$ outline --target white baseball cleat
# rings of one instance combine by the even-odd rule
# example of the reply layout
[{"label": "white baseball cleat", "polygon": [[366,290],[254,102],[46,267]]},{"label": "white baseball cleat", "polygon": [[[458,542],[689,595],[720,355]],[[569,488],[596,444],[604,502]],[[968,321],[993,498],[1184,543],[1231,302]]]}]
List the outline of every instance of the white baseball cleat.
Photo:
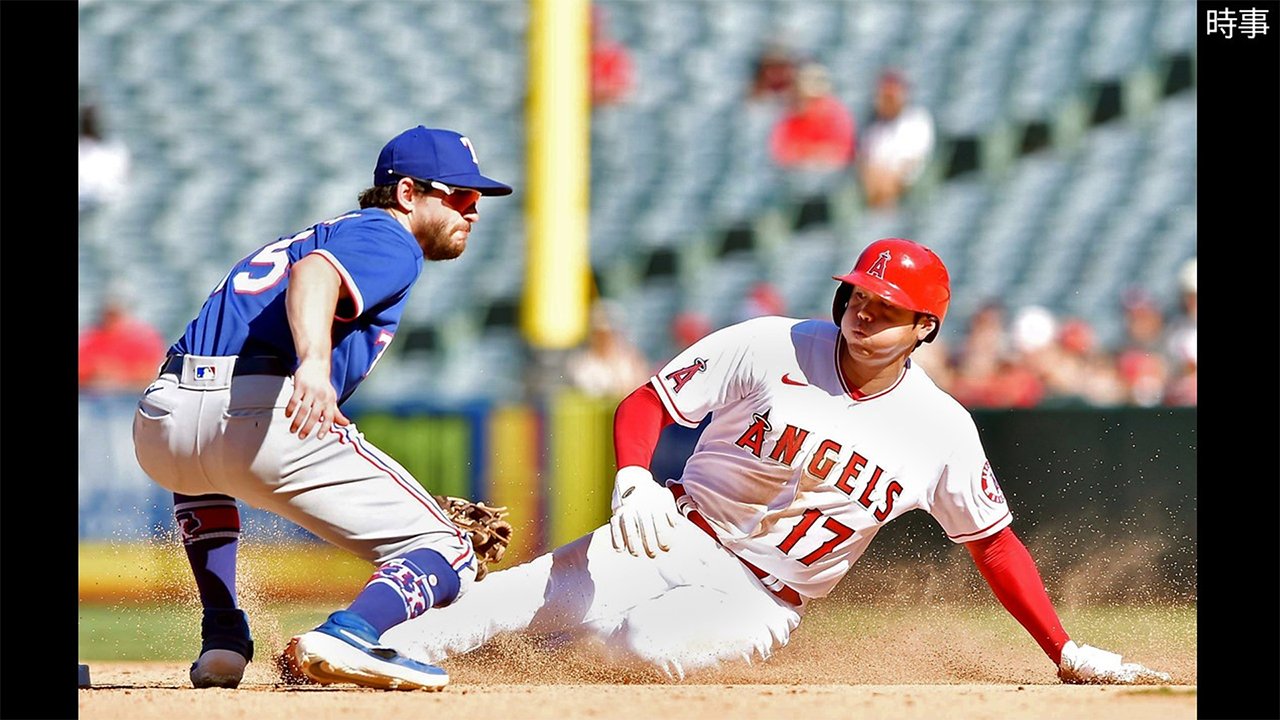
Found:
[{"label": "white baseball cleat", "polygon": [[238,608],[205,608],[202,614],[201,635],[202,639],[201,654],[191,666],[189,676],[194,688],[236,688],[242,680],[246,666],[253,659],[254,645],[250,634],[247,615]]},{"label": "white baseball cleat", "polygon": [[1171,682],[1171,676],[1167,673],[1151,669],[1137,663],[1123,663],[1121,655],[1088,645],[1079,645],[1069,640],[1063,647],[1058,675],[1062,682],[1070,684],[1119,684],[1128,685],[1151,684],[1166,684]]},{"label": "white baseball cleat", "polygon": [[242,679],[248,660],[238,652],[224,649],[211,649],[202,653],[190,668],[190,679],[194,688],[237,688]]},{"label": "white baseball cleat", "polygon": [[310,679],[320,684],[349,683],[371,688],[394,690],[439,690],[449,683],[448,674],[444,669],[408,658],[391,648],[379,644],[377,631],[362,618],[348,611],[337,611],[316,629],[290,639],[282,658],[289,674]]}]

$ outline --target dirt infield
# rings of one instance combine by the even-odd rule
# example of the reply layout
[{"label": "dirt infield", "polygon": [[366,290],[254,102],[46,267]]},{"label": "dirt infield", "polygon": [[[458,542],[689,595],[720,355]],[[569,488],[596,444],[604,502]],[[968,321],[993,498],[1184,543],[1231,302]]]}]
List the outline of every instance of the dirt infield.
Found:
[{"label": "dirt infield", "polygon": [[911,627],[837,627],[832,614],[817,617],[768,663],[726,668],[671,684],[652,672],[616,670],[599,664],[588,649],[573,647],[551,650],[517,637],[500,638],[487,649],[444,662],[452,683],[440,692],[385,692],[345,686],[303,687],[280,685],[270,662],[272,643],[267,637],[239,690],[194,690],[189,687],[186,663],[90,662],[93,687],[79,692],[79,717],[106,720],[185,717],[304,717],[314,720],[354,717],[466,717],[508,720],[550,718],[676,719],[722,717],[744,720],[787,717],[948,718],[963,720],[990,718],[1173,720],[1196,717],[1196,654],[1189,637],[1157,638],[1139,632],[1115,640],[1126,655],[1172,673],[1174,685],[1154,687],[1087,687],[1058,685],[1051,665],[1033,643],[1013,632],[956,631],[956,616],[919,614]]},{"label": "dirt infield", "polygon": [[192,690],[185,684],[186,667],[170,664],[109,663],[93,667],[95,688],[80,690],[79,717],[106,720],[188,717],[303,717],[320,720],[354,717],[418,717],[548,719],[607,717],[622,720],[732,717],[736,720],[790,717],[951,718],[1146,720],[1196,718],[1196,694],[1194,686],[1138,688],[994,684],[915,685],[811,684],[528,684],[468,679],[456,672],[453,684],[439,692],[388,692],[347,687],[291,687],[253,681],[236,690]]},{"label": "dirt infield", "polygon": [[[111,644],[88,643],[96,634],[153,628],[158,619],[146,607],[121,602],[116,620],[82,629],[82,647],[96,650],[80,660],[90,665],[94,688],[79,691],[79,717],[106,720],[188,717],[223,718],[304,717],[308,720],[404,717],[479,718],[502,720],[581,718],[676,720],[683,718],[868,718],[1029,719],[1174,720],[1197,717],[1197,636],[1194,606],[1158,604],[1139,596],[1117,605],[1078,607],[1073,599],[1091,600],[1108,581],[1095,573],[1057,577],[1053,586],[1091,590],[1068,592],[1059,608],[1065,627],[1081,642],[1097,645],[1173,675],[1170,686],[1126,687],[1062,686],[1052,665],[1026,632],[991,599],[989,590],[965,563],[952,563],[950,571],[866,572],[859,583],[813,605],[788,644],[766,663],[727,667],[671,684],[653,671],[624,670],[602,664],[589,648],[575,646],[552,648],[518,637],[501,637],[480,651],[443,662],[452,682],[441,692],[383,692],[347,686],[303,687],[280,685],[271,661],[292,634],[319,620],[327,606],[313,607],[313,615],[284,620],[261,598],[246,592],[246,606],[254,620],[257,655],[238,690],[193,690],[187,678],[188,661],[136,662],[113,659]],[[185,630],[167,640],[137,657],[184,657],[195,636]],[[188,597],[189,616],[198,617],[194,597]],[[246,589],[270,585],[246,582]]]}]

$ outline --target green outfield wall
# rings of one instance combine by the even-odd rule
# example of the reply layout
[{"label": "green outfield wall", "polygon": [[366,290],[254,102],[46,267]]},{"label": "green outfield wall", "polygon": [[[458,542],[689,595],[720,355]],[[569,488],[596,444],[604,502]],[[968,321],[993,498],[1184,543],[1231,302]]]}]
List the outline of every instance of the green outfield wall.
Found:
[{"label": "green outfield wall", "polygon": [[[1014,529],[1031,549],[1046,576],[1053,577],[1095,564],[1089,591],[1103,596],[1138,584],[1153,597],[1191,599],[1195,593],[1197,478],[1195,409],[1116,408],[1112,409],[1073,408],[1033,410],[981,410],[973,413],[982,441],[1014,515]],[[571,540],[607,521],[613,468],[611,427],[615,403],[568,393],[555,399],[543,415],[542,455],[537,475],[528,474],[541,496],[537,504],[544,513],[538,544],[545,549]],[[867,569],[908,561],[929,565],[955,563],[957,549],[928,515],[914,511],[883,527],[866,558]],[[656,474],[676,477],[699,432],[672,425],[665,431],[654,459]],[[423,443],[427,440],[376,438],[368,428],[365,435],[389,448]],[[423,426],[408,422],[384,428],[400,435],[422,432]],[[450,451],[459,455],[466,451],[460,443]],[[426,463],[419,477],[431,477]],[[502,447],[489,447],[500,458]]]}]

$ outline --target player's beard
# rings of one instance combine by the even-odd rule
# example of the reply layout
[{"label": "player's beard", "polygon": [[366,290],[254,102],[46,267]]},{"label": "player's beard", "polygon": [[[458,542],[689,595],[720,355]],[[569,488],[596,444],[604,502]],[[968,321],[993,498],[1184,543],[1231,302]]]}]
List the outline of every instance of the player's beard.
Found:
[{"label": "player's beard", "polygon": [[434,261],[454,259],[460,256],[466,248],[467,233],[461,233],[466,228],[460,225],[452,223],[442,217],[426,223],[421,236],[426,239],[420,240],[424,258],[430,261]]}]

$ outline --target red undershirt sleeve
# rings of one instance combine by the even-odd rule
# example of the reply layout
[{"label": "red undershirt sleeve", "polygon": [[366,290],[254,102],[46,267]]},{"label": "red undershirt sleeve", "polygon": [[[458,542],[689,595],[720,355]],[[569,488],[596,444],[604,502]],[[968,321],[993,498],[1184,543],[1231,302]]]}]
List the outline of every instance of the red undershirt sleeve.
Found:
[{"label": "red undershirt sleeve", "polygon": [[620,402],[615,412],[613,429],[616,469],[634,465],[649,469],[656,446],[663,428],[674,421],[665,408],[653,387],[646,383],[634,391]]},{"label": "red undershirt sleeve", "polygon": [[1055,665],[1059,664],[1062,647],[1069,639],[1046,592],[1040,575],[1029,552],[1009,526],[992,536],[965,544],[980,572],[1001,604],[1032,636]]}]

